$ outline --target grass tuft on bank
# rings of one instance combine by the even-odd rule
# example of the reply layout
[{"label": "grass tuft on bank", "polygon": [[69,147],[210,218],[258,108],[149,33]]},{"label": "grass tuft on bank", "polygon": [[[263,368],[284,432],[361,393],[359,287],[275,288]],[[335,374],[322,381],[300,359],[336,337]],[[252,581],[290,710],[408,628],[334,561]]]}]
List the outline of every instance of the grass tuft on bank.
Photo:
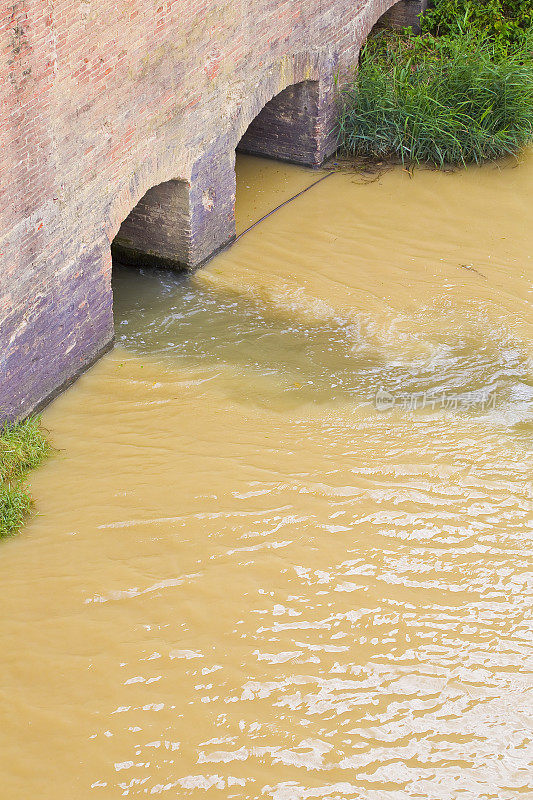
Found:
[{"label": "grass tuft on bank", "polygon": [[363,50],[359,67],[351,83],[341,90],[340,147],[345,154],[381,159],[399,159],[403,164],[465,165],[513,155],[533,140],[533,36],[524,34],[518,45],[503,52],[493,40],[467,34],[439,37],[428,34],[416,36],[409,32],[384,31],[371,37]]},{"label": "grass tuft on bank", "polygon": [[453,36],[462,35],[466,31],[481,38],[490,39],[497,49],[504,51],[521,44],[533,25],[533,3],[529,0],[434,0],[430,8],[420,19],[422,30],[440,36]]},{"label": "grass tuft on bank", "polygon": [[19,531],[33,507],[33,501],[28,491],[25,479],[30,470],[40,465],[51,452],[51,447],[42,430],[39,417],[31,417],[21,422],[5,425],[0,431],[0,538],[14,535]]}]

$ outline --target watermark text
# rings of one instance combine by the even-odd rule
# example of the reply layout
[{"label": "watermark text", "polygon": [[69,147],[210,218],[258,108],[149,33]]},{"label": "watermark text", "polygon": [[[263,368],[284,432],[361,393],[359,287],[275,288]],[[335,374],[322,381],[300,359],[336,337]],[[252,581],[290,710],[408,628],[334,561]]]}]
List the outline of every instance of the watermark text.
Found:
[{"label": "watermark text", "polygon": [[390,392],[382,388],[375,395],[374,404],[377,411],[382,412],[395,408],[407,411],[426,410],[456,410],[474,409],[485,411],[496,408],[496,392],[490,392],[483,390],[459,393],[443,392]]}]

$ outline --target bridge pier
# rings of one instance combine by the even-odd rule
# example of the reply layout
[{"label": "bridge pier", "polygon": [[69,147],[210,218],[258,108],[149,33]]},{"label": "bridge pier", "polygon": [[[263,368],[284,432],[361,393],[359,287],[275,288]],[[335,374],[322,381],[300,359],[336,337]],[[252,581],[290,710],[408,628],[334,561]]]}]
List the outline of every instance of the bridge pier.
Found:
[{"label": "bridge pier", "polygon": [[190,180],[170,180],[155,186],[148,191],[123,222],[112,246],[113,255],[119,262],[132,265],[161,267],[175,269],[195,268],[235,238],[234,206],[235,202],[235,152],[223,154],[216,151],[206,154],[194,165]]}]

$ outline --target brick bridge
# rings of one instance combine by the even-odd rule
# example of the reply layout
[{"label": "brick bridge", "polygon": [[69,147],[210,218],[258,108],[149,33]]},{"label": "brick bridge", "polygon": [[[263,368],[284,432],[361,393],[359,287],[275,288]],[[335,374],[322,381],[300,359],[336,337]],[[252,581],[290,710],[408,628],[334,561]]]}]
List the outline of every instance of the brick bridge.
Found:
[{"label": "brick bridge", "polygon": [[234,237],[235,149],[309,165],[318,165],[335,150],[334,77],[356,64],[359,50],[372,27],[387,11],[391,22],[414,23],[426,0],[71,0],[0,0],[1,90],[0,149],[0,418],[17,418],[39,407],[98,357],[112,343],[111,243],[120,259],[192,267],[199,265]]}]

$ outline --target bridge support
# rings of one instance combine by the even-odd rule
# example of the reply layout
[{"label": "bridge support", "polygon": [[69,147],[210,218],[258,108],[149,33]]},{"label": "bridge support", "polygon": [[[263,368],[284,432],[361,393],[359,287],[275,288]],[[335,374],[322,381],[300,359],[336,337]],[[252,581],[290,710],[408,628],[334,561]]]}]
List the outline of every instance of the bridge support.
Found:
[{"label": "bridge support", "polygon": [[[119,262],[137,266],[151,266],[175,269],[191,269],[200,265],[235,238],[235,144],[222,135],[208,153],[203,154],[193,167],[190,179],[166,181],[150,189],[141,199],[122,224],[112,246],[113,257]],[[319,166],[336,148],[334,124],[336,109],[333,92],[333,81],[306,80],[293,84],[273,98],[253,120],[237,146],[240,151],[310,166]]]},{"label": "bridge support", "polygon": [[380,18],[378,25],[379,27],[388,28],[401,28],[411,26],[416,34],[420,31],[420,22],[419,18],[427,9],[429,4],[429,0],[401,0]]},{"label": "bridge support", "polygon": [[336,109],[333,98],[333,86],[325,88],[322,82],[308,80],[291,85],[271,100],[251,123],[238,145],[238,151],[258,155],[309,166],[318,166],[335,151],[336,143],[334,127]]},{"label": "bridge support", "polygon": [[[1,70],[4,91],[0,163],[9,180],[0,181],[0,422],[27,414],[86,367],[111,341],[113,332],[110,240],[128,213],[112,246],[117,258],[133,263],[195,268],[234,237],[234,151],[240,139],[244,151],[317,167],[335,149],[333,77],[354,67],[364,39],[381,14],[395,6],[389,18],[396,24],[414,23],[426,4],[423,0],[296,0],[288,2],[202,0],[198,3],[137,3],[125,22],[122,4],[102,0],[66,4],[65,13],[50,15],[47,0],[11,4],[7,15],[0,12],[0,33],[6,54]],[[52,76],[47,66],[56,62],[59,53],[70,56]],[[122,30],[119,55],[114,44],[117,29]],[[85,47],[79,47],[81,30]]]},{"label": "bridge support", "polygon": [[234,206],[235,202],[235,153],[225,154],[214,152],[205,155],[194,165],[190,181],[172,180],[159,184],[148,191],[123,222],[112,246],[113,255],[119,262],[139,266],[151,266],[178,269],[195,268],[235,238]]}]

